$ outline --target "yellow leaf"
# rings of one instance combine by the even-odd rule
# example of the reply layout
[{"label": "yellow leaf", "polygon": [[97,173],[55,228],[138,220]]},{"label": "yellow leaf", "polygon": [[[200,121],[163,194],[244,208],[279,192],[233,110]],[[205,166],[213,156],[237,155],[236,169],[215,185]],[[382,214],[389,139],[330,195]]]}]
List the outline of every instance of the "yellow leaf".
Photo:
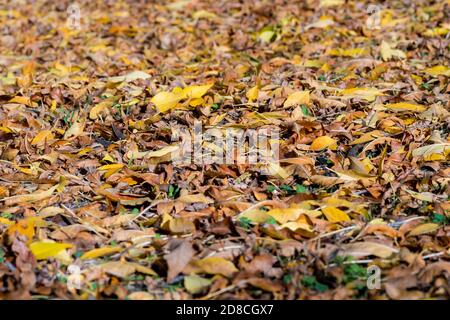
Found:
[{"label": "yellow leaf", "polygon": [[189,102],[189,106],[194,107],[202,105],[206,102],[205,101],[203,98],[194,98],[196,99],[191,99]]},{"label": "yellow leaf", "polygon": [[288,172],[279,165],[277,163],[271,162],[268,165],[267,169],[270,174],[274,176],[276,176],[282,179],[285,179],[289,177],[290,176]]},{"label": "yellow leaf", "polygon": [[243,217],[244,217],[250,220],[255,223],[263,223],[267,221],[270,217],[266,212],[261,210],[257,208],[257,209],[246,211],[242,213],[238,216],[239,219]]},{"label": "yellow leaf", "polygon": [[251,102],[255,100],[257,100],[259,94],[259,90],[258,86],[255,86],[248,90],[249,91],[245,94],[250,103]]},{"label": "yellow leaf", "polygon": [[6,218],[0,217],[0,224],[5,224],[3,225],[11,226],[15,224],[15,222],[10,220]]},{"label": "yellow leaf", "polygon": [[328,221],[332,222],[336,222],[349,221],[350,217],[343,211],[335,207],[329,206],[326,207],[321,209]]},{"label": "yellow leaf", "polygon": [[195,99],[202,98],[202,96],[206,94],[209,89],[213,86],[213,83],[205,85],[189,86],[184,88],[182,92],[184,98],[190,98]]},{"label": "yellow leaf", "polygon": [[302,209],[298,208],[276,208],[269,211],[265,213],[275,219],[278,223],[283,224],[284,224],[290,221],[294,221],[297,220],[302,213]]},{"label": "yellow leaf", "polygon": [[99,167],[98,170],[107,170],[116,169],[118,170],[124,167],[124,164],[118,163],[116,164],[110,164]]},{"label": "yellow leaf", "polygon": [[422,77],[412,74],[411,75],[411,76],[414,81],[417,85],[421,85],[423,82],[423,81]]},{"label": "yellow leaf", "polygon": [[266,30],[262,30],[258,35],[258,37],[263,43],[267,43],[271,41],[275,34],[275,32],[273,30],[269,29],[264,29]]},{"label": "yellow leaf", "polygon": [[427,109],[425,106],[416,104],[413,104],[405,102],[399,102],[401,103],[390,104],[384,105],[384,107],[390,110],[399,111],[408,111],[419,112],[423,112]]},{"label": "yellow leaf", "polygon": [[396,57],[400,59],[405,59],[406,57],[405,53],[403,51],[396,49],[392,49],[390,45],[387,42],[383,41],[382,42],[381,47],[380,52],[381,50],[381,55],[383,60],[386,61],[390,60],[392,57]]},{"label": "yellow leaf", "polygon": [[122,249],[118,247],[104,247],[100,248],[94,249],[84,253],[81,257],[82,260],[94,259],[100,257],[108,255],[115,253],[120,252]]},{"label": "yellow leaf", "polygon": [[450,32],[449,29],[438,27],[436,28],[430,29],[423,33],[426,36],[434,37],[439,36],[445,35]]},{"label": "yellow leaf", "polygon": [[357,48],[347,49],[335,48],[327,51],[327,54],[334,56],[356,57],[358,56],[365,55],[369,53],[369,50],[366,48]]},{"label": "yellow leaf", "polygon": [[51,105],[51,106],[50,110],[53,112],[55,112],[57,108],[57,102],[56,100],[52,100]]},{"label": "yellow leaf", "polygon": [[31,243],[29,247],[32,253],[33,253],[37,260],[40,260],[49,258],[54,257],[61,251],[65,249],[73,247],[73,245],[71,244],[66,243],[44,242],[33,242],[35,243]]},{"label": "yellow leaf", "polygon": [[192,294],[200,293],[202,291],[212,283],[212,280],[210,279],[203,278],[194,274],[195,275],[185,276],[184,279],[184,285],[187,291]]},{"label": "yellow leaf", "polygon": [[35,220],[34,220],[30,218],[26,218],[20,220],[16,223],[12,225],[8,228],[8,233],[10,236],[15,234],[17,232],[18,234],[26,236],[28,238],[28,242],[31,242],[35,234]]},{"label": "yellow leaf", "polygon": [[305,231],[310,232],[310,233],[314,231],[312,226],[309,224],[307,219],[305,215],[301,216],[295,221],[285,223],[280,226],[282,228],[286,228],[294,232],[301,230]]},{"label": "yellow leaf", "polygon": [[31,99],[28,97],[20,96],[16,96],[10,100],[9,101],[9,102],[14,103],[23,104],[31,107]]},{"label": "yellow leaf", "polygon": [[89,113],[89,118],[93,120],[97,119],[103,112],[104,114],[106,110],[114,104],[114,100],[113,99],[109,99],[101,102],[92,107]]},{"label": "yellow leaf", "polygon": [[425,69],[424,72],[433,76],[445,75],[446,76],[450,77],[450,68],[448,68],[447,66],[439,65],[438,65],[433,67]]},{"label": "yellow leaf", "polygon": [[320,0],[320,7],[328,7],[340,5],[344,4],[344,0]]},{"label": "yellow leaf", "polygon": [[370,102],[371,101],[375,100],[376,95],[377,96],[383,96],[384,94],[379,90],[375,88],[348,88],[350,89],[345,89],[341,91],[341,94],[348,97],[352,98],[353,97],[357,97],[362,98]]},{"label": "yellow leaf", "polygon": [[54,136],[50,130],[42,130],[44,131],[40,131],[34,138],[31,143],[33,145],[43,144],[45,142],[53,139],[54,137]]},{"label": "yellow leaf", "polygon": [[64,139],[67,139],[71,137],[76,137],[82,134],[85,126],[85,122],[83,121],[79,122],[77,121],[66,131],[64,135]]},{"label": "yellow leaf", "polygon": [[[109,154],[106,154],[102,159],[102,161],[107,162],[115,162],[114,158]],[[91,151],[93,150],[89,150],[89,152]]]},{"label": "yellow leaf", "polygon": [[364,134],[350,143],[349,145],[353,145],[366,143],[371,141],[384,135],[383,134],[380,130],[375,130]]},{"label": "yellow leaf", "polygon": [[153,270],[152,269],[139,264],[140,263],[130,263],[131,265],[135,267],[135,271],[141,273],[148,275],[154,276],[158,276],[158,274]]},{"label": "yellow leaf", "polygon": [[13,133],[14,131],[9,128],[4,126],[0,126],[0,130],[6,133]]},{"label": "yellow leaf", "polygon": [[439,143],[437,144],[428,145],[421,147],[417,148],[412,151],[412,155],[413,157],[417,157],[421,156],[423,157],[425,161],[444,160],[446,156],[450,153],[450,143]]},{"label": "yellow leaf", "polygon": [[136,271],[136,267],[131,263],[118,261],[110,261],[112,262],[107,262],[100,265],[100,268],[105,272],[114,276],[121,278],[126,278],[132,274]]},{"label": "yellow leaf", "polygon": [[336,207],[344,207],[349,208],[355,205],[352,202],[342,199],[334,197],[327,197],[329,198],[324,198],[323,201],[326,205]]},{"label": "yellow leaf", "polygon": [[211,274],[221,274],[227,277],[231,276],[233,274],[238,271],[238,270],[233,263],[223,258],[219,257],[208,257],[200,260],[195,263],[204,273]]},{"label": "yellow leaf", "polygon": [[202,18],[206,19],[210,19],[214,20],[215,19],[219,17],[214,13],[210,12],[209,12],[205,10],[200,10],[193,13],[192,16],[195,19],[202,19]]},{"label": "yellow leaf", "polygon": [[310,98],[309,91],[298,91],[291,94],[290,94],[284,103],[284,107],[289,107],[295,105],[305,104],[309,104],[310,102]]},{"label": "yellow leaf", "polygon": [[151,100],[151,101],[156,107],[158,112],[162,113],[170,110],[175,108],[180,100],[184,98],[183,97],[182,95],[171,92],[160,92],[154,96]]},{"label": "yellow leaf", "polygon": [[428,233],[435,231],[440,227],[438,224],[434,223],[426,223],[416,227],[408,233],[408,236],[415,236]]},{"label": "yellow leaf", "polygon": [[331,150],[335,150],[337,141],[334,139],[330,137],[326,136],[322,136],[317,138],[312,142],[311,146],[311,150],[314,151],[318,151],[323,150],[327,148],[330,148]]}]

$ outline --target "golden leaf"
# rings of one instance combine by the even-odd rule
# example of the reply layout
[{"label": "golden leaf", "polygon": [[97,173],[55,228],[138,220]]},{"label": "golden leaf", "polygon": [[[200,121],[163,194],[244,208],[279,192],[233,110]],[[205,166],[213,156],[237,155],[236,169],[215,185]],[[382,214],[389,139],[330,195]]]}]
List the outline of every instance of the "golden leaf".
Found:
[{"label": "golden leaf", "polygon": [[54,257],[59,254],[62,250],[73,247],[73,245],[71,244],[66,243],[46,242],[33,242],[35,243],[31,243],[29,247],[32,253],[33,253],[37,260],[40,260],[49,258]]},{"label": "golden leaf", "polygon": [[343,211],[335,207],[329,206],[326,207],[321,209],[328,221],[332,222],[336,222],[349,221],[350,217]]},{"label": "golden leaf", "polygon": [[202,96],[206,94],[209,89],[215,84],[212,83],[210,84],[204,85],[200,85],[188,86],[183,89],[182,92],[183,97],[186,98],[197,99],[202,98]]},{"label": "golden leaf", "polygon": [[120,252],[122,249],[118,247],[104,247],[100,248],[94,249],[84,253],[80,258],[83,260],[94,259],[100,257],[101,257],[115,253]]},{"label": "golden leaf", "polygon": [[255,86],[253,87],[247,91],[246,96],[250,103],[251,102],[257,100],[259,94],[259,90],[258,86]]},{"label": "golden leaf", "polygon": [[54,136],[50,130],[43,130],[38,133],[31,142],[32,145],[44,144],[43,143],[53,139],[54,137]]},{"label": "golden leaf", "polygon": [[392,49],[390,45],[387,42],[383,41],[382,40],[381,49],[380,47],[381,55],[383,60],[386,61],[390,60],[392,57],[396,57],[400,59],[405,59],[406,57],[405,53],[403,51],[396,49]]},{"label": "golden leaf", "polygon": [[334,139],[330,137],[326,136],[322,136],[317,138],[312,142],[311,146],[311,150],[314,151],[318,151],[323,150],[327,148],[330,148],[331,150],[335,150],[337,141]]},{"label": "golden leaf", "polygon": [[440,227],[438,224],[434,223],[424,223],[426,224],[422,224],[416,227],[408,233],[408,236],[415,236],[432,232],[436,231]]},{"label": "golden leaf", "polygon": [[233,265],[233,263],[223,258],[219,257],[207,257],[199,260],[195,263],[204,273],[211,274],[221,274],[227,277],[229,277],[233,274],[239,270]]},{"label": "golden leaf", "polygon": [[433,76],[445,75],[446,76],[450,77],[450,68],[446,66],[440,65],[438,65],[433,67],[425,69],[424,72]]},{"label": "golden leaf", "polygon": [[342,5],[346,2],[343,0],[320,0],[320,4],[319,7],[329,7],[333,6]]},{"label": "golden leaf", "polygon": [[158,112],[163,113],[175,108],[180,100],[184,98],[182,95],[178,93],[178,94],[171,92],[160,92],[154,96],[150,101],[155,105]]},{"label": "golden leaf", "polygon": [[408,111],[419,112],[423,112],[427,109],[425,106],[417,104],[413,104],[405,102],[399,102],[401,103],[389,104],[383,106],[389,110],[400,111]]},{"label": "golden leaf", "polygon": [[348,88],[350,89],[345,89],[340,92],[341,95],[346,96],[351,98],[356,97],[364,99],[370,102],[371,101],[376,100],[374,99],[378,96],[383,96],[384,94],[379,90],[375,88]]},{"label": "golden leaf", "polygon": [[295,105],[305,104],[309,104],[310,102],[310,98],[309,91],[298,91],[289,95],[285,102],[283,106],[286,108]]}]

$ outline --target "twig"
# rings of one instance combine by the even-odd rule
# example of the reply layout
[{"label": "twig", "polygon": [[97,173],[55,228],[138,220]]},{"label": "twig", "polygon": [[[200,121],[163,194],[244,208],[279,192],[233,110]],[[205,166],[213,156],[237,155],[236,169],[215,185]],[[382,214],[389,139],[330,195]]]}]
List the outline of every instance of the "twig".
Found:
[{"label": "twig", "polygon": [[316,237],[308,240],[308,242],[309,242],[321,239],[325,237],[326,237],[341,233],[348,231],[350,231],[358,227],[357,225],[353,225],[355,226],[350,226],[345,228],[330,232]]},{"label": "twig", "polygon": [[423,256],[424,261],[425,260],[441,256],[445,254],[445,252],[439,252],[431,254],[430,254]]},{"label": "twig", "polygon": [[155,201],[148,206],[143,210],[136,216],[132,219],[131,220],[130,222],[132,222],[134,221],[146,213],[153,207],[158,204],[163,202],[165,200],[157,200],[159,201]]},{"label": "twig", "polygon": [[226,287],[220,290],[216,291],[201,298],[199,299],[202,300],[208,300],[222,294],[223,293],[230,291],[242,285],[247,284],[248,280],[242,280],[237,283]]}]

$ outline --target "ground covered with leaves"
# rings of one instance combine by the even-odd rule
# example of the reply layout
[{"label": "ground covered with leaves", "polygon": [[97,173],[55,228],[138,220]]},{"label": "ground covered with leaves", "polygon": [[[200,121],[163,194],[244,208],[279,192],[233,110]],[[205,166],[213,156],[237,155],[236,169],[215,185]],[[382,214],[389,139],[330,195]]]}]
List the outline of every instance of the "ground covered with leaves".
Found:
[{"label": "ground covered with leaves", "polygon": [[[399,299],[450,298],[449,106],[450,1],[419,0],[372,3],[339,0],[273,1],[78,1],[80,16],[68,8],[72,1],[10,1],[0,6],[0,298],[25,299]],[[196,119],[206,128],[277,128],[280,133],[280,162],[270,165],[270,174],[261,174],[259,164],[201,164],[173,164],[169,154],[178,147],[172,138],[175,130],[192,130]]]}]

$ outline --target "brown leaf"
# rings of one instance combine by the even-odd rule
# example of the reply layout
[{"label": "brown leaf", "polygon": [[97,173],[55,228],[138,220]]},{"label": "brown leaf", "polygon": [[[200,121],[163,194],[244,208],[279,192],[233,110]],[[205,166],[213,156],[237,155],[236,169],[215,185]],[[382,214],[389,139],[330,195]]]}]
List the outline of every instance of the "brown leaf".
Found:
[{"label": "brown leaf", "polygon": [[164,258],[168,265],[167,281],[170,283],[180,272],[182,272],[186,265],[188,264],[195,254],[195,250],[193,248],[191,243],[187,241],[182,241],[180,242],[176,241],[172,241],[169,245],[171,252],[165,255]]}]

